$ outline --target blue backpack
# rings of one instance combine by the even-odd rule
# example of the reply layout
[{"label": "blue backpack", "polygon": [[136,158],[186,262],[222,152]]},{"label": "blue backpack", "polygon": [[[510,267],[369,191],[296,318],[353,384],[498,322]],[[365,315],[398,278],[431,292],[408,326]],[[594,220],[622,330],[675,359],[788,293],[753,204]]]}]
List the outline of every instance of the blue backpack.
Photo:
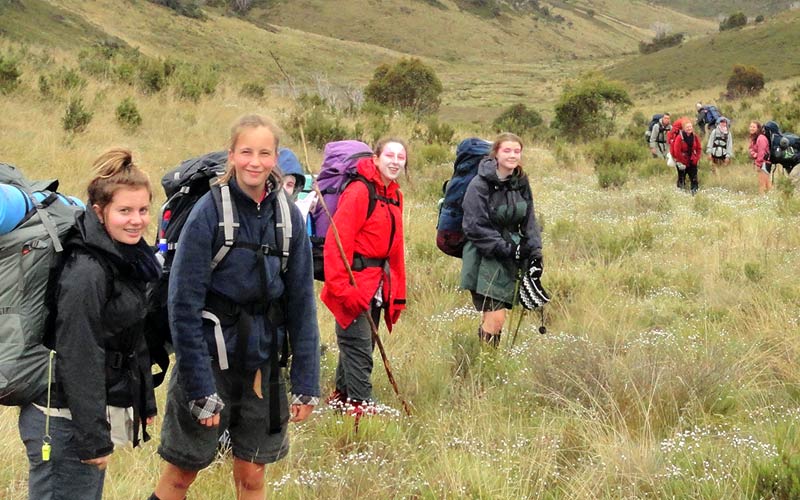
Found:
[{"label": "blue backpack", "polygon": [[492,143],[479,138],[469,138],[462,141],[457,148],[452,178],[443,184],[443,198],[439,203],[436,243],[438,248],[447,255],[461,258],[465,240],[462,226],[463,214],[462,201],[469,183],[477,174],[479,162],[491,151]]}]

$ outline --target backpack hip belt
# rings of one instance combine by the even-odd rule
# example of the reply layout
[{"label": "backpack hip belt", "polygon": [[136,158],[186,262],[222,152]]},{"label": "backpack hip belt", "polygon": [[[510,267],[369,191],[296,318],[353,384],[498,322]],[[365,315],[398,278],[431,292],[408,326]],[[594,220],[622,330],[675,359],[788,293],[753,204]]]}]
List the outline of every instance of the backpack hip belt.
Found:
[{"label": "backpack hip belt", "polygon": [[353,258],[353,263],[351,267],[353,271],[361,271],[367,268],[372,267],[384,267],[388,259],[386,258],[371,258],[365,257],[355,252]]}]

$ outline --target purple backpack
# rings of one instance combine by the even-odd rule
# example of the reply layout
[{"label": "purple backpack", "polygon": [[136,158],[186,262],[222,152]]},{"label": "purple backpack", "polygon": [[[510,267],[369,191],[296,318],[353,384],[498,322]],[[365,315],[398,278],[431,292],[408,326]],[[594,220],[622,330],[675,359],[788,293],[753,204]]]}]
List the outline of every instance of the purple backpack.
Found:
[{"label": "purple backpack", "polygon": [[[356,165],[361,158],[369,157],[373,154],[369,146],[362,142],[354,140],[343,140],[326,144],[321,168],[316,180],[320,192],[332,216],[336,211],[340,195],[351,181],[356,179],[364,181],[371,193],[374,189],[371,183],[357,173]],[[320,202],[310,215],[312,223],[312,233],[310,237],[314,263],[314,278],[320,281],[324,281],[323,248],[326,234],[330,225],[330,220]],[[370,196],[370,208],[374,209],[374,196]]]}]

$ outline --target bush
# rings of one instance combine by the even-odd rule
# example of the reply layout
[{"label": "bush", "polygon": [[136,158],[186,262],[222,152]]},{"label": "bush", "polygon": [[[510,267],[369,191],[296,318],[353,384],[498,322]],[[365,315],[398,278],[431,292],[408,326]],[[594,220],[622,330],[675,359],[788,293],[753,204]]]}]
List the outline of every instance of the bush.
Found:
[{"label": "bush", "polygon": [[425,142],[428,144],[439,144],[448,145],[452,143],[455,132],[454,128],[446,122],[439,122],[434,116],[427,121],[427,130],[425,136]]},{"label": "bush", "polygon": [[525,135],[544,122],[541,116],[536,110],[528,109],[522,102],[511,106],[501,113],[494,121],[492,125],[496,132],[510,131],[519,135]]},{"label": "bush", "polygon": [[64,68],[63,67],[51,76],[50,82],[56,86],[64,90],[76,90],[85,88],[87,81],[76,70]]},{"label": "bush", "polygon": [[52,87],[50,82],[48,78],[44,75],[39,75],[38,86],[40,93],[43,97],[48,97],[52,96]]},{"label": "bush", "polygon": [[419,157],[419,164],[426,165],[440,165],[451,161],[451,153],[448,147],[446,147],[440,144],[435,143],[433,144],[427,144],[417,149]]},{"label": "bush", "polygon": [[723,31],[737,28],[745,26],[747,23],[747,19],[746,15],[742,12],[736,12],[723,20],[719,26],[719,31]]},{"label": "bush", "polygon": [[219,82],[219,75],[216,69],[212,67],[206,67],[202,68],[194,65],[181,65],[175,73],[174,81],[177,88],[177,93],[180,98],[196,102],[199,100],[202,95],[213,95]]},{"label": "bush", "polygon": [[763,90],[765,84],[763,73],[753,66],[747,66],[738,64],[733,66],[733,72],[729,78],[727,84],[727,92],[730,97],[755,96]]},{"label": "bush", "polygon": [[666,48],[680,45],[683,41],[684,37],[684,33],[677,33],[669,35],[665,34],[660,34],[655,37],[649,42],[639,41],[639,52],[643,54],[648,54],[656,52]]},{"label": "bush", "polygon": [[120,102],[116,109],[116,118],[118,123],[125,128],[132,130],[138,129],[142,122],[142,118],[134,101],[130,96]]},{"label": "bush", "polygon": [[552,126],[571,139],[581,138],[586,139],[609,136],[614,128],[614,120],[617,114],[626,110],[633,103],[621,83],[609,81],[597,74],[588,74],[578,81],[573,83],[567,84],[555,107],[555,117]]},{"label": "bush", "polygon": [[19,67],[18,61],[8,56],[0,55],[0,93],[9,93],[17,88],[21,74]]},{"label": "bush", "polygon": [[433,113],[438,110],[441,102],[442,85],[432,68],[424,64],[421,60],[414,58],[401,60],[393,66],[382,64],[376,68],[372,79],[365,89],[364,94],[366,100],[387,106],[394,109],[411,112],[418,115]]},{"label": "bush", "polygon": [[594,144],[589,149],[589,156],[594,160],[596,164],[629,166],[631,164],[646,159],[647,155],[647,151],[638,142],[616,139],[607,139]]},{"label": "bush", "polygon": [[759,24],[760,23],[764,22],[765,18],[763,14],[762,16],[761,14],[755,17],[755,23]]},{"label": "bush", "polygon": [[323,149],[326,143],[349,138],[350,132],[346,127],[342,125],[338,117],[331,116],[321,108],[315,108],[303,116],[304,115],[298,115],[293,116],[290,121],[290,133],[295,140],[301,140],[300,127],[303,126],[303,131],[305,139],[308,143],[319,149]]},{"label": "bush", "polygon": [[148,0],[151,2],[171,9],[180,15],[191,18],[198,19],[205,19],[205,16],[200,7],[198,0]]},{"label": "bush", "polygon": [[247,82],[242,85],[240,92],[240,96],[256,99],[260,99],[264,97],[266,90],[263,84],[256,82]]},{"label": "bush", "polygon": [[617,164],[599,164],[595,166],[599,186],[603,188],[620,187],[624,186],[628,179],[628,172],[625,167]]},{"label": "bush", "polygon": [[138,80],[141,90],[146,94],[154,94],[159,92],[167,86],[167,78],[164,66],[161,62],[156,60],[146,59],[139,65],[138,72]]},{"label": "bush", "polygon": [[79,133],[84,131],[92,119],[93,115],[84,105],[82,100],[79,96],[70,100],[66,108],[64,116],[62,118],[62,126],[65,131],[75,133]]}]

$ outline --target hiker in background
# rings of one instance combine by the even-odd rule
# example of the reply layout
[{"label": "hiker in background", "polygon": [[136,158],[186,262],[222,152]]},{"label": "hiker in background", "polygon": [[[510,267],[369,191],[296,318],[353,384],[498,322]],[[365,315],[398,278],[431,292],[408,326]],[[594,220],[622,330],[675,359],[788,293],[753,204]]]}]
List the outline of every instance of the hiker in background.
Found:
[{"label": "hiker in background", "polygon": [[540,231],[536,221],[530,184],[521,164],[523,146],[520,137],[510,133],[501,133],[494,141],[489,156],[483,159],[478,168],[478,173],[469,184],[462,204],[464,211],[463,226],[466,243],[463,250],[463,265],[461,275],[461,287],[470,291],[475,308],[482,313],[478,334],[480,340],[496,347],[499,343],[506,316],[506,309],[511,309],[516,300],[515,294],[518,271],[529,259],[542,259]]},{"label": "hiker in background", "polygon": [[716,126],[717,122],[721,115],[716,106],[708,104],[705,105],[700,102],[696,102],[697,116],[697,126],[699,134],[704,134],[711,131]]},{"label": "hiker in background", "polygon": [[[26,448],[30,465],[28,494],[30,499],[101,499],[106,468],[115,445],[138,444],[140,424],[150,424],[157,413],[149,357],[143,331],[145,309],[145,284],[160,277],[160,268],[152,251],[143,238],[149,222],[149,210],[152,194],[148,176],[133,162],[131,152],[124,149],[110,149],[94,161],[95,174],[88,186],[88,209],[76,217],[75,229],[64,241],[64,262],[54,293],[56,314],[52,338],[44,343],[56,351],[56,368],[49,401],[47,392],[20,410],[19,431]],[[44,442],[51,446],[49,460],[42,455]],[[142,425],[143,439],[147,440],[146,426]]]},{"label": "hiker in background", "polygon": [[667,143],[667,134],[671,129],[669,113],[664,113],[659,121],[655,123],[652,127],[649,138],[649,146],[653,158],[659,158],[666,159],[669,152],[669,147]]},{"label": "hiker in background", "polygon": [[751,121],[749,125],[749,154],[758,176],[759,190],[759,194],[764,194],[772,189],[770,154],[769,142],[762,126],[758,121]]},{"label": "hiker in background", "polygon": [[[246,115],[237,120],[231,129],[226,173],[220,181],[227,184],[238,213],[239,228],[237,242],[225,258],[212,270],[212,258],[219,219],[211,191],[197,201],[181,233],[170,274],[168,308],[177,364],[170,377],[159,455],[166,461],[152,499],[182,500],[200,470],[213,463],[221,430],[229,429],[233,457],[233,474],[237,499],[265,498],[265,465],[281,459],[288,453],[287,421],[301,422],[310,415],[319,397],[319,342],[313,284],[310,246],[300,212],[289,203],[291,229],[289,252],[284,271],[282,258],[270,249],[280,248],[276,223],[282,181],[277,171],[278,129],[269,119],[259,115]],[[288,341],[291,348],[291,408],[278,362],[281,349]]]},{"label": "hiker in background", "polygon": [[279,148],[278,164],[283,180],[283,186],[286,191],[292,198],[306,220],[309,212],[315,209],[317,201],[317,193],[313,191],[301,197],[300,195],[303,191],[306,183],[306,177],[303,173],[301,164],[294,153],[287,148]]},{"label": "hiker in background", "polygon": [[686,189],[685,184],[685,179],[688,174],[691,184],[691,194],[695,195],[699,187],[698,174],[698,164],[701,157],[702,151],[700,140],[694,132],[692,121],[688,120],[683,123],[683,128],[676,136],[670,147],[671,154],[676,164],[677,176],[677,187],[680,189]]},{"label": "hiker in background", "polygon": [[[387,330],[391,331],[406,303],[403,215],[403,198],[397,180],[408,166],[407,147],[401,139],[385,138],[377,142],[372,156],[363,158],[356,164],[357,172],[373,185],[377,195],[377,201],[372,213],[368,215],[370,192],[365,182],[350,182],[342,193],[324,244],[324,264],[325,282],[320,297],[333,314],[336,322],[335,329],[339,351],[334,390],[327,400],[328,404],[342,410],[358,419],[377,412],[373,400],[371,379],[374,343],[371,326],[367,314],[378,327],[382,310]],[[352,284],[333,233],[334,226],[338,231],[339,239],[355,280]]]},{"label": "hiker in background", "polygon": [[729,129],[730,125],[729,119],[725,117],[720,117],[717,122],[716,126],[709,135],[706,149],[711,165],[712,172],[716,175],[718,174],[717,167],[724,165],[729,165],[733,154],[733,135]]}]

